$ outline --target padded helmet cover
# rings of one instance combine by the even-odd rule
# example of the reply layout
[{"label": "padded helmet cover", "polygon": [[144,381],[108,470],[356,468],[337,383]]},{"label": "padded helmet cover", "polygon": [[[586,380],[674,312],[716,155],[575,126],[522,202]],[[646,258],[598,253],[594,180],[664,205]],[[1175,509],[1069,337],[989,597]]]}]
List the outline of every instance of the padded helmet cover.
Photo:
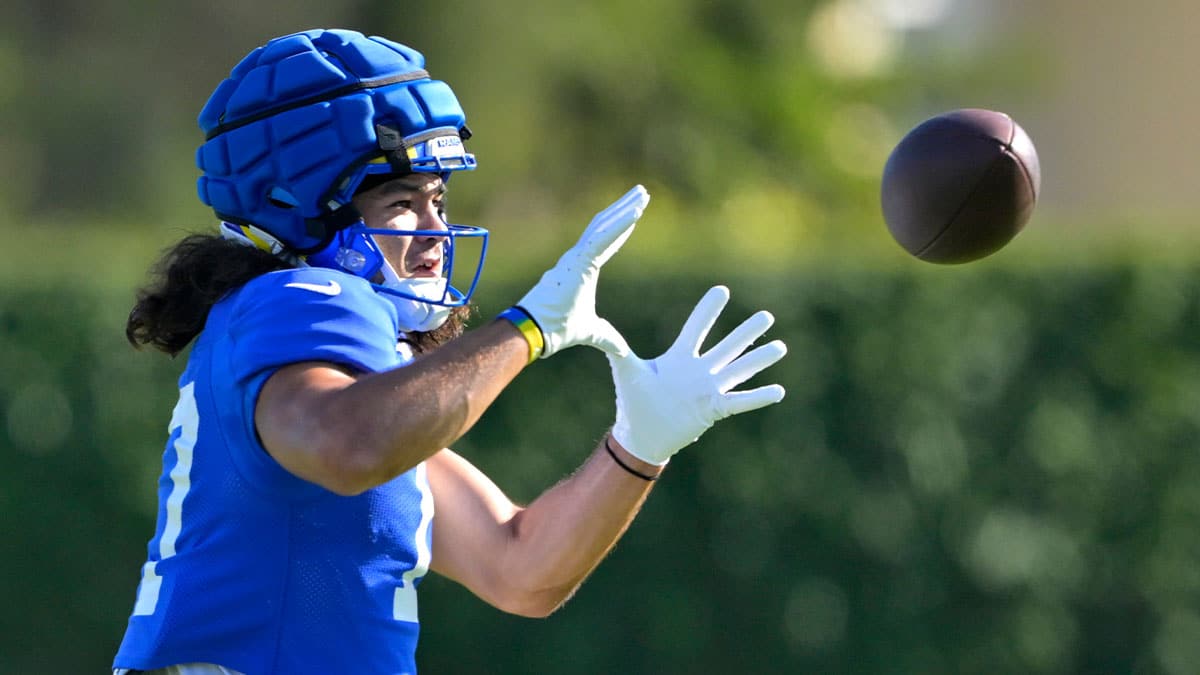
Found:
[{"label": "padded helmet cover", "polygon": [[247,55],[213,93],[197,119],[207,139],[197,152],[199,198],[223,220],[262,228],[299,254],[314,252],[329,243],[336,231],[356,221],[356,214],[341,211],[367,173],[447,172],[475,168],[475,158],[463,150],[462,139],[469,137],[463,111],[449,85],[428,77],[422,53],[398,43],[348,30],[312,30],[276,38]]}]

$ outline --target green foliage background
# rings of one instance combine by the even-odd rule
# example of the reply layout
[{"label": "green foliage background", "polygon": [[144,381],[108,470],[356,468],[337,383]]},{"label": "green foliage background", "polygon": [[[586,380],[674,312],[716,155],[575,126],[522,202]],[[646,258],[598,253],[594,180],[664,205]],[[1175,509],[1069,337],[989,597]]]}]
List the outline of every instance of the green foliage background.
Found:
[{"label": "green foliage background", "polygon": [[[425,51],[434,76],[451,82],[467,110],[481,169],[452,181],[454,219],[491,228],[493,245],[478,299],[485,318],[518,298],[600,208],[639,181],[654,199],[635,236],[605,270],[599,305],[644,356],[666,348],[694,301],[714,282],[734,291],[726,328],[757,307],[771,309],[790,355],[764,378],[788,387],[784,404],[721,423],[677,458],[626,537],[566,608],[543,622],[501,615],[451,583],[430,576],[423,585],[421,666],[426,673],[792,673],[1190,673],[1200,661],[1200,459],[1200,269],[1193,248],[1158,242],[1163,223],[1096,220],[1107,235],[1079,241],[1045,209],[1003,253],[970,266],[945,268],[914,262],[890,241],[878,215],[878,176],[887,152],[909,126],[947,108],[974,106],[1017,111],[1053,83],[1036,45],[1015,34],[963,44],[928,31],[878,35],[844,53],[859,56],[889,39],[901,41],[890,66],[869,72],[838,71],[815,45],[836,34],[838,12],[864,3],[741,1],[422,3],[299,0],[282,7],[218,0],[205,3],[16,1],[0,15],[0,365],[0,674],[104,672],[121,636],[153,524],[159,458],[181,363],[128,348],[121,332],[134,290],[159,249],[212,221],[194,195],[195,116],[209,92],[243,54],[272,36],[313,26],[341,26],[389,36]],[[574,349],[525,371],[456,449],[481,466],[515,499],[528,500],[572,470],[613,418],[612,389],[602,356]],[[1020,120],[1036,142],[1056,131],[1033,117]],[[1056,158],[1043,155],[1044,191],[1053,196]]]},{"label": "green foliage background", "polygon": [[[952,284],[942,273],[853,272],[812,268],[781,284],[755,277],[728,278],[735,299],[718,327],[729,328],[759,305],[774,308],[791,353],[772,375],[790,391],[783,405],[724,422],[676,459],[624,541],[564,609],[546,621],[502,616],[450,583],[430,576],[423,587],[424,636],[419,653],[425,672],[762,672],[927,673],[1184,672],[1196,656],[1195,594],[1200,465],[1200,346],[1194,340],[1200,267],[1132,264],[1068,272],[989,270],[955,272]],[[84,672],[102,665],[122,631],[152,522],[155,461],[175,371],[172,363],[123,350],[102,301],[67,291],[12,294],[0,306],[4,335],[0,399],[8,413],[1,487],[7,573],[3,578],[4,672]],[[602,356],[574,349],[525,372],[457,448],[523,501],[568,473],[611,420],[613,403]],[[625,279],[604,284],[607,310],[643,353],[662,347],[706,282],[679,276],[667,284]]]}]

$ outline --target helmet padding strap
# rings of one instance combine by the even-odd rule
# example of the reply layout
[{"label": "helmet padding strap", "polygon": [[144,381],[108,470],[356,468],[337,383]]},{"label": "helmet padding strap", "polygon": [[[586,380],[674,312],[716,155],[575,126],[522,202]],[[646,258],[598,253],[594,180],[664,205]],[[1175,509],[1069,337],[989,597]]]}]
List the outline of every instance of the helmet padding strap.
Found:
[{"label": "helmet padding strap", "polygon": [[308,236],[319,238],[321,243],[308,249],[297,251],[302,256],[322,249],[329,244],[335,233],[352,225],[362,220],[361,214],[352,203],[347,203],[323,215],[305,220],[306,232]]}]

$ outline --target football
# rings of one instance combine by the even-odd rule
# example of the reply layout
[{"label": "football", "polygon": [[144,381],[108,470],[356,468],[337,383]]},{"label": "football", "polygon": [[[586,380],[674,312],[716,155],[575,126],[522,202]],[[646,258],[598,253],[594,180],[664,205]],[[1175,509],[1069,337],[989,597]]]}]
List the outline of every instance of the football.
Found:
[{"label": "football", "polygon": [[919,260],[945,264],[965,263],[986,257],[1008,244],[1027,224],[1038,198],[1041,177],[1038,155],[1029,135],[1007,114],[991,110],[968,108],[942,113],[919,124],[905,135],[889,155],[882,174],[881,199],[883,218],[894,240]]}]

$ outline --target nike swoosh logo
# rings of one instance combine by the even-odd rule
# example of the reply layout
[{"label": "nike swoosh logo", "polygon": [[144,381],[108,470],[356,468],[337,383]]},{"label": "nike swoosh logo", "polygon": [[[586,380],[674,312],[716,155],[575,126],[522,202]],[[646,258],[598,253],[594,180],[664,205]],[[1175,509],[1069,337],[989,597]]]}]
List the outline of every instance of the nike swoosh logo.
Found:
[{"label": "nike swoosh logo", "polygon": [[329,296],[336,296],[340,294],[341,288],[337,281],[330,280],[324,285],[302,282],[294,282],[286,284],[286,287],[297,288],[310,291]]}]

